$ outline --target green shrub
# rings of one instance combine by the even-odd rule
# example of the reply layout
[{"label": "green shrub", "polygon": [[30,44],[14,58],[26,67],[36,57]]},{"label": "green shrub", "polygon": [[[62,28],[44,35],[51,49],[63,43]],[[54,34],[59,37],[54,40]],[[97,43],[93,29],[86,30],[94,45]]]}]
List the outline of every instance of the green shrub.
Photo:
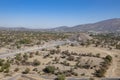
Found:
[{"label": "green shrub", "polygon": [[65,76],[64,75],[60,75],[54,80],[65,80]]},{"label": "green shrub", "polygon": [[103,68],[102,68],[98,70],[97,69],[95,73],[96,77],[104,77],[106,70]]},{"label": "green shrub", "polygon": [[36,66],[40,65],[40,60],[39,62],[36,58],[33,62],[33,65]]},{"label": "green shrub", "polygon": [[45,67],[43,71],[47,73],[54,73],[55,69],[55,67],[53,66],[46,66],[46,69]]},{"label": "green shrub", "polygon": [[5,60],[0,59],[0,66],[2,66],[4,61]]},{"label": "green shrub", "polygon": [[4,73],[9,73],[9,69],[8,67],[5,71],[4,69]]},{"label": "green shrub", "polygon": [[0,72],[3,72],[4,70],[4,68],[2,66],[0,69]]},{"label": "green shrub", "polygon": [[109,55],[108,55],[104,58],[107,59],[110,63],[112,61],[112,57]]}]

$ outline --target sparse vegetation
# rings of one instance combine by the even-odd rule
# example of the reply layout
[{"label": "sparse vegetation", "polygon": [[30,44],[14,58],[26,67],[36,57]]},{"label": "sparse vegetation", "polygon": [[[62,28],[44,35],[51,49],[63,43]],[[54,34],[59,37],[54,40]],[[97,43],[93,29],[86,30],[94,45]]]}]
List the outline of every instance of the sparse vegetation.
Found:
[{"label": "sparse vegetation", "polygon": [[[113,61],[113,55],[109,55],[105,52],[108,51],[109,53],[109,49],[111,52],[114,48],[115,50],[118,49],[119,51],[119,38],[111,39],[115,37],[114,36],[112,37],[107,34],[108,35],[91,35],[95,38],[91,40],[81,41],[79,41],[75,43],[71,43],[62,45],[58,45],[53,47],[48,48],[44,48],[37,50],[35,50],[28,52],[16,54],[15,57],[11,57],[3,59],[0,59],[0,73],[8,74],[13,73],[13,74],[17,73],[21,73],[25,75],[31,74],[46,75],[58,77],[54,80],[65,80],[65,77],[76,77],[93,76],[93,78],[90,78],[90,80],[94,80],[94,77],[96,78],[105,77],[107,70],[109,70],[109,67]],[[67,38],[67,34],[61,35],[64,33],[60,33],[54,34],[54,33],[34,32],[24,32],[23,30],[23,33],[19,32],[18,33],[14,32],[11,32],[10,35],[13,34],[13,39],[9,37],[12,42],[12,44],[10,44],[11,42],[5,44],[6,41],[5,41],[0,45],[6,45],[6,48],[10,48],[11,51],[12,49],[19,50],[24,50],[24,48],[27,49],[35,48],[41,46],[45,45],[43,44],[48,44],[48,45],[52,43],[52,40],[63,40],[63,35],[65,40],[66,36]],[[114,57],[119,58],[119,55],[115,54],[116,55],[118,55]],[[5,33],[6,36],[8,36],[8,33]],[[108,39],[105,37],[108,36]],[[102,51],[98,51],[100,50],[102,50]],[[68,33],[71,34],[73,33]],[[51,41],[50,43],[48,42]]]}]

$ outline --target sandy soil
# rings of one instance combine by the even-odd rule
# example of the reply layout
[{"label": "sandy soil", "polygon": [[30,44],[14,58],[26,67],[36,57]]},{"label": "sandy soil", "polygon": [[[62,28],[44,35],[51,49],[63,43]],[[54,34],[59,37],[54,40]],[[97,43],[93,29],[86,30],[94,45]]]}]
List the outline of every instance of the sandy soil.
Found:
[{"label": "sandy soil", "polygon": [[[107,69],[107,74],[106,72],[105,77],[119,77],[120,75],[120,50],[116,50],[116,49],[111,50],[104,48],[96,47],[88,46],[90,47],[74,46],[74,47],[67,45],[62,45],[64,46],[60,46],[60,50],[63,51],[67,50],[71,52],[75,52],[79,54],[83,54],[83,53],[87,54],[88,53],[97,54],[99,53],[101,57],[105,57],[107,55],[111,55],[113,59],[112,63],[108,70]],[[51,62],[55,57],[59,57],[62,55],[58,54],[58,55],[56,54],[53,56],[47,58],[43,58],[44,55],[48,54],[48,51],[39,51],[39,54],[41,55],[37,55],[36,57],[36,54],[33,58],[29,58],[28,62],[29,61],[31,62],[36,59],[40,61],[41,63],[41,65],[37,67],[41,72],[42,70],[46,65],[47,64]],[[102,59],[93,57],[82,57],[81,63],[84,64],[84,62],[86,62],[88,60],[92,61],[91,66],[94,65],[100,66],[99,65],[99,63],[103,61]],[[78,78],[83,76],[80,75],[83,73],[85,73],[85,76],[83,77],[92,77],[91,73],[92,73],[95,71],[91,69],[79,69],[81,68],[77,69],[76,68],[75,72],[80,73],[82,73],[77,76]],[[71,64],[70,65],[70,66],[63,66],[60,64],[49,64],[55,66],[55,67],[59,67],[61,71],[62,70],[68,70],[71,68],[69,67],[74,65],[77,63],[73,61],[66,61]],[[13,70],[18,67],[19,69],[20,67],[20,71],[18,73],[22,71],[24,71],[25,68],[30,68],[32,70],[36,67],[30,66],[25,66],[19,65],[21,66],[13,65],[12,66],[11,70]],[[24,79],[27,77],[20,77],[20,79],[18,80],[26,80],[28,79]],[[0,77],[3,78],[4,76],[0,74]],[[65,60],[64,59],[60,59],[61,62]],[[52,49],[56,49],[54,48],[49,48],[48,50]],[[36,74],[37,73],[31,72],[32,73]],[[30,75],[26,75],[28,76],[32,77]],[[38,80],[42,80],[44,79],[40,79]],[[13,75],[15,74],[14,72]],[[34,76],[32,76],[33,77],[34,79]]]}]

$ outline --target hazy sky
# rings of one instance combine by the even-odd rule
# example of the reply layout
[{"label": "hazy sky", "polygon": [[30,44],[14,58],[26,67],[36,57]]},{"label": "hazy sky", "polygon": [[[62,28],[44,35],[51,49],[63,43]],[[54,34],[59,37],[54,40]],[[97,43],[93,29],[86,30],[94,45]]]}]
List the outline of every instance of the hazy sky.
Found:
[{"label": "hazy sky", "polygon": [[0,0],[0,26],[9,27],[20,27],[37,28],[48,28],[60,26],[72,26],[80,24],[95,22],[102,20],[113,18],[120,18],[120,0]]}]

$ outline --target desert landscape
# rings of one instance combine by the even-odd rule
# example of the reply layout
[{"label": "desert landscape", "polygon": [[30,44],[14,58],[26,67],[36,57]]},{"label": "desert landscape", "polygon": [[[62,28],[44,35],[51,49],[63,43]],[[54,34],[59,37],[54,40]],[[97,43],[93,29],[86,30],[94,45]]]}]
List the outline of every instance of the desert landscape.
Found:
[{"label": "desert landscape", "polygon": [[67,32],[61,33],[57,32],[53,33],[49,32],[50,33],[42,32],[22,31],[22,33],[18,31],[1,31],[1,36],[0,41],[1,39],[0,58],[0,79],[3,80],[57,80],[65,80],[63,79],[72,80],[82,79],[93,80],[99,80],[106,77],[107,78],[116,78],[120,76],[119,71],[120,73],[120,47],[119,42],[120,37],[114,33],[94,34],[79,32],[76,33],[72,32]]},{"label": "desert landscape", "polygon": [[120,0],[0,0],[0,80],[120,80]]}]

